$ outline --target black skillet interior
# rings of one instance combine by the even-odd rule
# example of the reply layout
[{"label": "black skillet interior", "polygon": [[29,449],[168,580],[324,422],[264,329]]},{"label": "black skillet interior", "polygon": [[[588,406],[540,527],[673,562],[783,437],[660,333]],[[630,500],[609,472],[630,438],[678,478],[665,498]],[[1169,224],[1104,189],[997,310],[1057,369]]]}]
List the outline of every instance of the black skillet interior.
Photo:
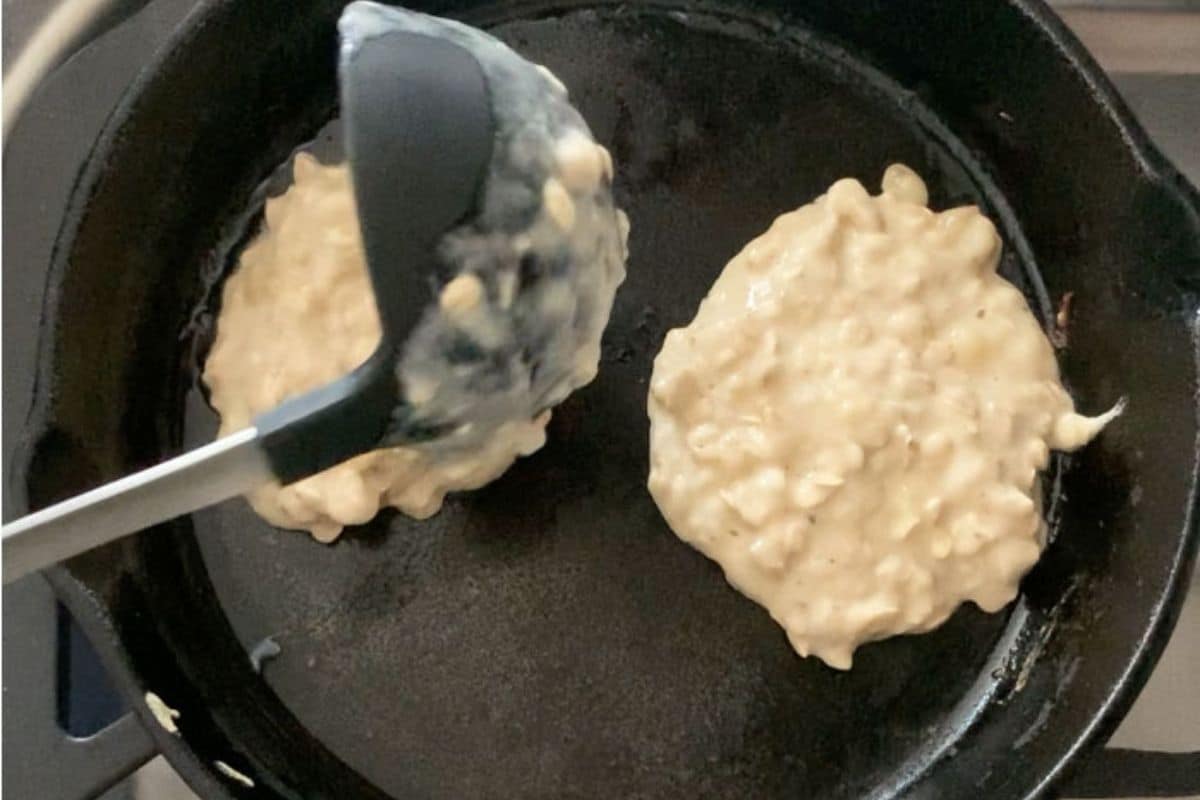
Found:
[{"label": "black skillet interior", "polygon": [[[1061,30],[1043,9],[1010,2],[764,2],[739,4],[432,3],[426,10],[466,17],[557,72],[618,165],[617,194],[634,222],[629,269],[606,339],[600,378],[557,411],[548,445],[486,490],[451,499],[443,513],[422,524],[387,514],[328,548],[264,525],[239,500],[76,559],[53,577],[135,704],[150,689],[180,711],[181,740],[158,732],[162,749],[205,795],[260,797],[690,797],[1029,796],[1055,778],[1084,741],[1115,724],[1165,642],[1196,541],[1189,524],[1196,434],[1191,316],[1200,286],[1200,235],[1196,196],[1143,140],[1088,61],[1060,44]],[[1006,235],[1004,270],[1044,318],[1066,292],[1075,292],[1063,370],[1082,409],[1095,412],[1128,395],[1129,412],[1052,480],[1055,539],[1010,612],[989,616],[965,607],[937,632],[865,646],[848,674],[796,657],[767,615],[728,587],[715,567],[672,536],[647,495],[645,392],[652,359],[666,330],[687,321],[723,263],[776,216],[850,174],[873,186],[889,162],[905,161],[929,179],[934,206],[980,202]],[[114,118],[78,188],[58,246],[29,483],[34,506],[108,479],[212,436],[214,421],[195,389],[195,363],[211,321],[202,301],[242,236],[254,187],[333,114],[336,0],[222,0],[206,5]],[[283,647],[261,677],[251,671],[244,650],[269,634]],[[213,772],[218,759],[253,777],[250,789]]]}]

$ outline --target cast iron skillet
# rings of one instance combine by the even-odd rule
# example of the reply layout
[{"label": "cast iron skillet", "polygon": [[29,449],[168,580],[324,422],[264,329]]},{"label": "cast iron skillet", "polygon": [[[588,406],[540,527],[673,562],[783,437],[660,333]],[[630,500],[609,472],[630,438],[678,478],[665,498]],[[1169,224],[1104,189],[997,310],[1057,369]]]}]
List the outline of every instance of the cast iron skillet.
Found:
[{"label": "cast iron skillet", "polygon": [[[557,73],[619,165],[618,196],[634,221],[629,278],[618,297],[598,380],[557,411],[548,445],[487,489],[452,499],[441,514],[422,524],[388,514],[329,548],[264,525],[238,500],[79,557],[50,576],[171,762],[206,797],[1026,797],[1047,791],[1085,746],[1110,732],[1148,675],[1171,629],[1195,552],[1196,368],[1191,326],[1200,292],[1200,198],[1151,146],[1092,62],[1042,5],[1016,0],[654,3],[448,2],[421,6],[486,26]],[[1080,407],[1093,413],[1128,395],[1128,412],[1080,455],[1056,462],[1047,488],[1054,539],[1011,610],[992,616],[964,607],[938,632],[865,646],[848,674],[796,657],[768,615],[727,586],[716,567],[673,537],[646,494],[646,379],[665,330],[686,322],[723,263],[780,212],[806,201],[845,174],[873,184],[891,161],[906,161],[929,179],[934,207],[977,201],[998,222],[1006,241],[1003,269],[1047,322],[1064,294],[1075,293],[1062,367]],[[211,437],[215,423],[194,384],[211,322],[210,291],[248,227],[245,213],[258,183],[334,114],[335,0],[216,0],[203,6],[127,96],[94,149],[60,233],[51,280],[26,482],[32,508],[115,477]],[[156,726],[142,699],[151,690],[181,713],[178,738]],[[256,675],[245,650],[271,633],[283,652]],[[251,778],[250,788],[217,771],[218,760]]]}]

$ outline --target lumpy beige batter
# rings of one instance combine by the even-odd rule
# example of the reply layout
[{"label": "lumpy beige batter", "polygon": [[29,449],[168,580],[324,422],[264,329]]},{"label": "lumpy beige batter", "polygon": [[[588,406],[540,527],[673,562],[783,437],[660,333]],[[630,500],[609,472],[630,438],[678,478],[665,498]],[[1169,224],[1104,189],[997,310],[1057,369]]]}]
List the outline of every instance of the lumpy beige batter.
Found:
[{"label": "lumpy beige batter", "polygon": [[655,362],[648,404],[651,426],[650,490],[674,532],[721,565],[730,583],[770,611],[800,655],[816,655],[833,667],[850,668],[854,649],[863,642],[935,628],[965,599],[990,612],[1005,607],[1046,543],[1037,482],[1051,451],[1080,448],[1120,411],[1093,418],[1078,415],[1063,387],[1052,348],[1020,292],[995,272],[1002,245],[993,224],[973,206],[933,213],[921,178],[908,168],[895,164],[884,174],[882,194],[872,197],[857,180],[841,179],[813,203],[780,217],[726,266],[688,327],[670,331]]},{"label": "lumpy beige batter", "polygon": [[[254,416],[277,406],[281,401],[327,384],[351,371],[369,356],[380,339],[380,326],[361,243],[348,166],[325,166],[301,152],[294,161],[294,183],[286,193],[266,201],[264,231],[245,248],[237,268],[225,283],[216,339],[206,363],[204,376],[212,405],[221,415],[220,436],[250,425]],[[446,492],[478,488],[504,472],[517,457],[534,452],[544,444],[548,411],[535,420],[507,422],[480,447],[460,452],[436,452],[400,447],[372,451],[290,486],[267,485],[248,495],[254,509],[275,526],[308,530],[319,540],[332,541],[346,525],[366,523],[383,507],[392,506],[413,517],[426,518],[440,509]],[[480,289],[474,276],[461,276],[446,284],[438,301],[445,311],[465,310],[480,300]]]}]

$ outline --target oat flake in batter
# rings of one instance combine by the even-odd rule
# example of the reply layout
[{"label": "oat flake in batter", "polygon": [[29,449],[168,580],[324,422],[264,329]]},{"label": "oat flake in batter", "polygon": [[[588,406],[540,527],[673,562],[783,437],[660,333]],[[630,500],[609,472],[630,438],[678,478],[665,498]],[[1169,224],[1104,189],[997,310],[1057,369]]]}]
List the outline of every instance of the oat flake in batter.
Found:
[{"label": "oat flake in batter", "polygon": [[966,599],[991,612],[1006,606],[1045,545],[1046,532],[1039,506],[1038,472],[1047,466],[1050,451],[1080,448],[1121,410],[1090,418],[1078,415],[1062,385],[1052,348],[1020,292],[995,272],[1002,244],[992,223],[973,206],[936,213],[927,208],[926,186],[914,171],[896,164],[884,174],[882,194],[872,197],[857,180],[841,179],[812,203],[780,217],[726,266],[688,327],[670,331],[654,365],[648,407],[651,423],[650,491],[674,532],[721,565],[730,583],[770,611],[800,655],[815,655],[834,668],[850,668],[854,649],[863,642],[936,628]]}]

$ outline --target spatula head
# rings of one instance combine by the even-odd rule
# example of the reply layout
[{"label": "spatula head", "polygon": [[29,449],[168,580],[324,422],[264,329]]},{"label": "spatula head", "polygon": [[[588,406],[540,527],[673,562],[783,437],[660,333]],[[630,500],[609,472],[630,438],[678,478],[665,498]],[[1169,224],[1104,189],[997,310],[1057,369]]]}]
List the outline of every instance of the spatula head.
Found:
[{"label": "spatula head", "polygon": [[445,39],[406,31],[392,31],[360,40],[344,39],[340,68],[342,118],[364,245],[386,344],[395,348],[404,342],[432,299],[437,247],[443,235],[470,217],[492,156],[494,125],[486,80],[475,58],[467,50]]},{"label": "spatula head", "polygon": [[[612,159],[595,141],[560,80],[485,32],[452,20],[360,0],[347,6],[341,17],[343,111],[367,254],[387,334],[398,349],[395,367],[401,394],[386,444],[408,444],[424,440],[436,448],[480,448],[505,424],[533,419],[594,377],[614,294],[624,275],[626,221],[612,201]],[[453,192],[472,194],[474,204],[465,216]],[[490,157],[479,179],[479,159]],[[413,209],[413,196],[426,205]]]}]

